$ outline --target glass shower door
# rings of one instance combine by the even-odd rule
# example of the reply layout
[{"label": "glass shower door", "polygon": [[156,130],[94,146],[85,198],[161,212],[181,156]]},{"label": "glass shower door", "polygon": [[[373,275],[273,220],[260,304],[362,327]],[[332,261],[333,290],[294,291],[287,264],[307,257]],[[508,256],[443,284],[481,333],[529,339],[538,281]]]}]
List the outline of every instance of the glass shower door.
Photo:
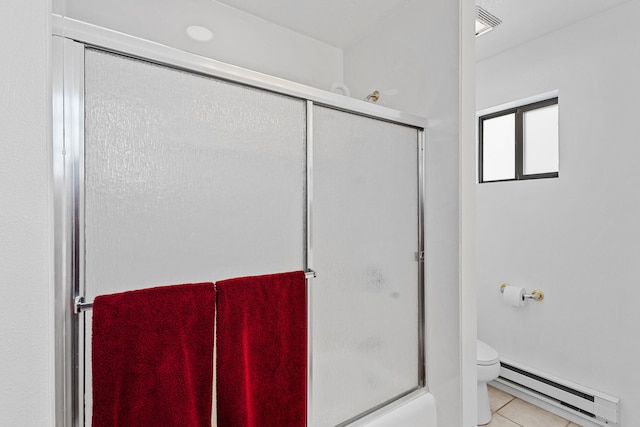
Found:
[{"label": "glass shower door", "polygon": [[[306,154],[306,108],[305,101],[88,48],[85,53],[84,234],[84,294],[89,302],[98,295],[169,284],[215,281],[234,277],[300,270],[304,267]],[[91,408],[91,369],[85,369],[85,392],[87,413]],[[91,314],[89,310],[85,335],[86,367],[90,367],[90,328]],[[88,426],[91,417],[88,412],[85,418]]]},{"label": "glass shower door", "polygon": [[312,330],[312,361],[310,418],[312,427],[323,427],[339,425],[417,388],[421,384],[420,331],[419,218],[418,133],[416,129],[322,107],[315,106],[313,112],[313,267],[318,273],[311,286]]},{"label": "glass shower door", "polygon": [[[311,333],[309,427],[338,426],[423,385],[421,330],[419,163],[419,133],[417,129],[314,105],[309,119],[303,100],[88,48],[84,58],[84,139],[80,185],[81,294],[90,302],[98,295],[148,287],[303,269],[308,258],[317,275],[310,284]],[[90,352],[91,310],[86,313],[84,373],[86,424],[90,424],[91,401]],[[313,124],[311,152],[307,153],[307,119]],[[308,162],[313,183],[312,194],[305,194]],[[312,240],[306,241],[307,225]],[[307,213],[313,222],[306,225]]]}]

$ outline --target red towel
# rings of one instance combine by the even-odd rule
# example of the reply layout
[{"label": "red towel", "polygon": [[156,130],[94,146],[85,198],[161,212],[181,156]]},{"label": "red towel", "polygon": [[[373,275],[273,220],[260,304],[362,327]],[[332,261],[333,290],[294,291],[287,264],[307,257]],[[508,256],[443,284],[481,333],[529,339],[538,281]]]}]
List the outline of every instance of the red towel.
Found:
[{"label": "red towel", "polygon": [[211,427],[215,306],[215,289],[212,283],[167,286],[95,297],[93,308],[92,366],[93,370],[93,427],[156,426],[179,427]]},{"label": "red towel", "polygon": [[234,279],[217,282],[218,296],[216,353],[217,411],[218,427],[304,427],[306,423],[307,320],[305,274],[301,271],[296,272]]}]

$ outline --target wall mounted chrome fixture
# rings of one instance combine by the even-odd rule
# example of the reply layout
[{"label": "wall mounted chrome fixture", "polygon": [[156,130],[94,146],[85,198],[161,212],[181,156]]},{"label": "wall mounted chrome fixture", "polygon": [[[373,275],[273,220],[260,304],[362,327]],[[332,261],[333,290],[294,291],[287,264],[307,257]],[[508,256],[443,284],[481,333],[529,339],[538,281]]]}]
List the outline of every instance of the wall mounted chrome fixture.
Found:
[{"label": "wall mounted chrome fixture", "polygon": [[[523,298],[528,299],[532,299],[536,301],[542,301],[544,298],[544,294],[542,291],[538,290],[534,290],[529,294],[525,294],[524,293]],[[505,288],[509,286],[508,284],[504,283],[500,286],[500,293],[504,293]]]}]

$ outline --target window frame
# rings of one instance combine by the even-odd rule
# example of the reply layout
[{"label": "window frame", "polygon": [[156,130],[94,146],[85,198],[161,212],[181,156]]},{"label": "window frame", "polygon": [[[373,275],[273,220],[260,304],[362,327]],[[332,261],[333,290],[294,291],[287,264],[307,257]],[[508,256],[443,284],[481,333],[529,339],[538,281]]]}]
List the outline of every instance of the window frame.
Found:
[{"label": "window frame", "polygon": [[[557,178],[559,175],[559,171],[534,174],[524,174],[524,136],[523,117],[526,112],[554,105],[558,105],[558,96],[552,98],[498,111],[478,117],[478,137],[479,141],[478,166],[478,175],[479,183],[487,183],[549,178]],[[497,180],[484,180],[483,161],[484,154],[483,139],[483,124],[485,120],[501,117],[510,114],[514,114],[515,124],[515,136],[514,140],[515,146],[515,169],[514,178],[501,179]]]}]

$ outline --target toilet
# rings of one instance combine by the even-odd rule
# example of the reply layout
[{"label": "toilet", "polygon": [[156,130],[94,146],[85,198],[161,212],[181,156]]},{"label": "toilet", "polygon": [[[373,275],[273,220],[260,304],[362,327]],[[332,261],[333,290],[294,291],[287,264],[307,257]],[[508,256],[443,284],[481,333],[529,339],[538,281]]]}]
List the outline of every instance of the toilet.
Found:
[{"label": "toilet", "polygon": [[497,378],[500,372],[500,364],[499,355],[496,350],[478,339],[477,344],[477,373],[478,417],[477,425],[483,425],[488,424],[492,419],[488,395],[487,383]]}]

